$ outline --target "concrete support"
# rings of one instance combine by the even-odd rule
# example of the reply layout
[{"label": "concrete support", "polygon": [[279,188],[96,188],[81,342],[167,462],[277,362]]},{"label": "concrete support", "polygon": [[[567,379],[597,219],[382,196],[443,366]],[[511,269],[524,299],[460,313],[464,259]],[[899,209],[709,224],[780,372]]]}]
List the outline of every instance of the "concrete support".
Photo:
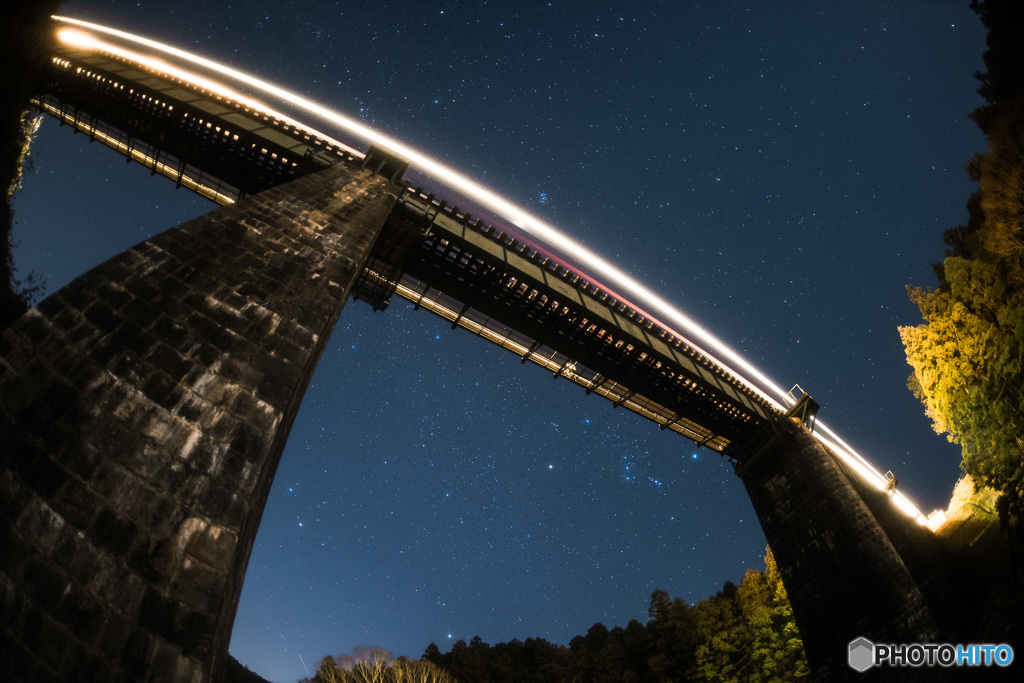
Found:
[{"label": "concrete support", "polygon": [[737,464],[737,472],[742,478],[778,564],[802,638],[814,679],[823,681],[842,680],[855,673],[847,665],[848,643],[860,636],[882,643],[932,642],[937,634],[936,620],[926,600],[896,548],[835,459],[803,426],[786,418],[778,418],[773,435],[757,451]]},{"label": "concrete support", "polygon": [[97,267],[31,310],[0,338],[0,681],[217,681],[226,654],[237,602],[251,547],[283,445],[316,363],[372,245],[396,198],[396,187],[367,170],[339,166],[272,189],[179,226]]}]

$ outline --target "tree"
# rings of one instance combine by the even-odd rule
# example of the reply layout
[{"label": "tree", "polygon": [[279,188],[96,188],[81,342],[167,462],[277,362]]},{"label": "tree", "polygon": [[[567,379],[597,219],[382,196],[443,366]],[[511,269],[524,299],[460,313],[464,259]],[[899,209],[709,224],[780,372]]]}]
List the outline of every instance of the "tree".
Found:
[{"label": "tree", "polygon": [[741,681],[760,683],[790,681],[807,676],[809,669],[789,602],[771,550],[766,548],[765,571],[748,570],[738,588],[728,582],[721,593],[696,605],[696,632],[702,641],[696,649],[696,662],[691,674],[695,680],[724,682]]},{"label": "tree", "polygon": [[469,644],[458,640],[449,653],[443,653],[431,642],[423,657],[461,680],[501,683],[558,683],[573,682],[604,683],[708,681],[788,681],[807,675],[808,668],[798,630],[774,558],[768,549],[764,571],[749,570],[739,586],[727,581],[719,593],[692,606],[660,589],[652,592],[646,625],[632,619],[626,626],[609,629],[597,622],[584,635],[573,637],[568,648],[537,638],[490,645],[475,636]]},{"label": "tree", "polygon": [[936,431],[962,446],[962,468],[976,480],[1002,493],[998,506],[1004,527],[1018,527],[1024,512],[1024,403],[1021,392],[1024,376],[1024,306],[1017,288],[1004,277],[1003,262],[949,256],[941,269],[943,284],[937,291],[908,288],[908,293],[921,312],[925,323],[914,327],[900,327],[900,334],[913,372],[907,384],[923,403]]},{"label": "tree", "polygon": [[696,666],[695,653],[697,645],[695,625],[695,610],[680,598],[671,599],[664,590],[655,590],[652,594],[648,613],[649,619],[647,627],[651,654],[648,662],[648,666],[655,679],[661,681],[678,680]]},{"label": "tree", "polygon": [[430,661],[411,661],[404,657],[394,659],[391,653],[380,648],[356,648],[351,655],[341,655],[337,657],[326,657],[320,662],[316,675],[312,678],[313,683],[455,683],[450,674]]}]

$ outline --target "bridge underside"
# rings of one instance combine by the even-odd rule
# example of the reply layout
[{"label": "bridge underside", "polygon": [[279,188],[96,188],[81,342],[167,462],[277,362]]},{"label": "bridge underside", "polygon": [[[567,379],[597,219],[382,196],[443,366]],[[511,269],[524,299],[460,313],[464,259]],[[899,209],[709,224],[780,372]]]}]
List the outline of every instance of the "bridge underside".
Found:
[{"label": "bridge underside", "polygon": [[[766,403],[699,350],[623,300],[549,254],[466,215],[417,189],[405,192],[388,222],[361,282],[381,290],[372,303],[382,308],[392,290],[421,308],[425,308],[489,340],[546,369],[612,401],[713,450],[727,452],[731,443],[740,443],[774,413]],[[388,235],[415,235],[403,239]]]},{"label": "bridge underside", "polygon": [[[353,295],[383,309],[395,293],[551,371],[607,399],[713,450],[729,453],[731,444],[742,442],[776,412],[767,402],[699,350],[596,282],[552,256],[421,191],[407,190],[391,215]],[[360,155],[285,121],[268,116],[224,97],[142,69],[113,57],[63,47],[53,63],[47,94],[39,100],[39,108],[143,165],[223,204],[334,164],[360,161]],[[406,166],[381,150],[372,149],[361,162],[395,179]]]},{"label": "bridge underside", "polygon": [[286,120],[267,115],[244,104],[113,57],[61,45],[51,64],[45,92],[35,104],[40,110],[150,169],[152,173],[167,176],[180,185],[223,205],[342,162],[356,162],[362,156],[335,141],[317,136]]},{"label": "bridge underside", "polygon": [[[895,639],[929,638],[937,627],[925,589],[934,555],[867,499],[831,456],[728,370],[621,297],[554,256],[420,191],[388,184],[405,166],[379,150],[363,155],[235,102],[107,57],[61,48],[40,108],[152,170],[228,207],[145,243],[82,277],[29,313],[0,339],[0,491],[0,605],[4,611],[0,677],[80,680],[84,665],[95,680],[193,680],[214,675],[224,654],[248,554],[285,436],[320,352],[348,295],[384,309],[394,293],[582,387],[735,460],[779,562],[810,654],[823,674],[848,672],[833,652],[845,635]],[[838,619],[829,596],[843,599]]]}]

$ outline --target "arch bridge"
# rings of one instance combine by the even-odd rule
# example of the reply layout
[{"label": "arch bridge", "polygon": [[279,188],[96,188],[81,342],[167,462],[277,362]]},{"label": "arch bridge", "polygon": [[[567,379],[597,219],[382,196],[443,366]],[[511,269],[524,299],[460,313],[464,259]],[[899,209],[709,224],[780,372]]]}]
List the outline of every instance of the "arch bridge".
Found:
[{"label": "arch bridge", "polygon": [[[432,192],[402,183],[408,161],[377,146],[361,152],[249,99],[110,48],[61,43],[56,48],[37,108],[137,163],[220,204],[220,208],[138,245],[91,271],[33,308],[0,337],[0,475],[5,503],[0,512],[0,593],[4,610],[0,674],[10,680],[219,680],[245,569],[283,443],[327,338],[350,296],[383,311],[395,294],[615,404],[733,459],[775,554],[816,676],[823,679],[846,671],[846,644],[861,635],[881,642],[930,641],[955,620],[943,603],[948,590],[930,533],[904,514],[856,462],[839,458],[812,436],[816,406],[807,395],[785,407],[705,350],[562,256],[507,226],[473,217]],[[852,609],[837,619],[834,604]]]}]

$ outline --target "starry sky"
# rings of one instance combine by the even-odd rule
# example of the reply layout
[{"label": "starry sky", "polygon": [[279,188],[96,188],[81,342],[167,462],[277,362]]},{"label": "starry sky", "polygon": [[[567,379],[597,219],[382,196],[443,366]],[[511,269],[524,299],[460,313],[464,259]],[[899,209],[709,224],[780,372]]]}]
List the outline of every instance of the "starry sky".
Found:
[{"label": "starry sky", "polygon": [[[636,276],[716,333],[786,389],[797,382],[821,404],[820,418],[883,470],[892,469],[924,513],[945,505],[958,475],[959,450],[934,433],[905,383],[908,371],[896,327],[920,321],[904,286],[936,284],[930,264],[943,259],[942,231],[967,220],[965,202],[973,188],[962,165],[986,144],[967,114],[981,103],[972,74],[983,68],[984,31],[965,0],[629,2],[225,0],[69,0],[63,13],[154,37],[242,68],[316,99],[434,155],[549,220]],[[695,603],[762,564],[765,540],[742,486],[728,462],[468,334],[399,300],[384,314],[350,302],[318,368],[283,457],[250,562],[230,649],[240,661],[273,681],[294,682],[324,656],[371,644],[417,658],[432,640],[443,649],[478,634],[488,643],[539,636],[563,644],[593,625],[643,620],[655,587]],[[113,253],[215,207],[47,119],[33,148],[33,167],[15,205],[16,266],[43,275],[50,293]]]}]

